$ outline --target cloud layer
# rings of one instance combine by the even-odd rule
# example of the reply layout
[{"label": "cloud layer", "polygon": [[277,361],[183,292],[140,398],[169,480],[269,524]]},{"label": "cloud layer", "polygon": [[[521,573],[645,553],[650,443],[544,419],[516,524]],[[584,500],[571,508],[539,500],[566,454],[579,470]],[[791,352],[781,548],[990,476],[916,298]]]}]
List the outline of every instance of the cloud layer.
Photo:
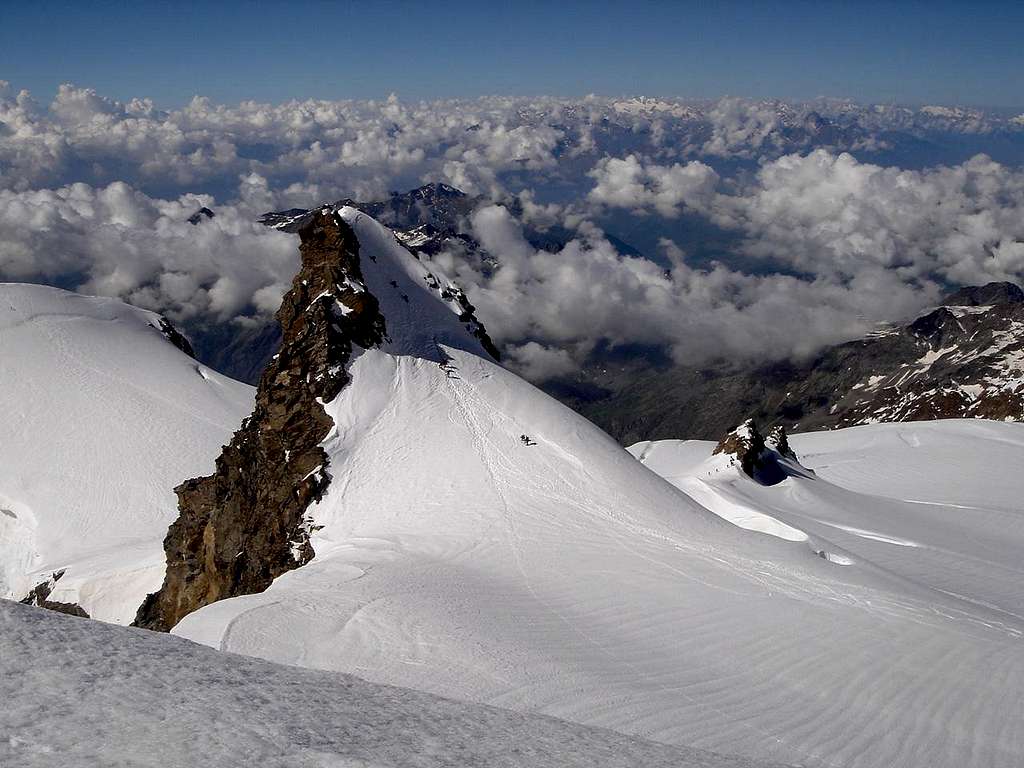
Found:
[{"label": "cloud layer", "polygon": [[678,362],[699,363],[714,357],[778,357],[809,354],[824,346],[861,335],[882,321],[902,320],[938,299],[944,287],[1000,280],[1024,282],[1024,171],[1008,168],[980,155],[961,165],[917,172],[859,162],[849,155],[817,150],[806,155],[788,155],[764,164],[748,183],[726,183],[702,161],[664,166],[634,157],[601,159],[590,174],[594,182],[588,200],[599,208],[616,207],[669,217],[687,209],[742,235],[737,251],[775,266],[774,274],[747,274],[719,264],[697,269],[673,242],[662,240],[663,255],[673,267],[666,271],[647,259],[623,257],[585,217],[576,237],[557,254],[529,247],[518,225],[503,207],[493,206],[478,211],[472,221],[475,234],[502,265],[493,276],[475,273],[471,264],[450,263],[501,340],[534,342],[520,352],[528,369],[568,368],[544,353],[566,349],[580,361],[599,339],[669,345]]},{"label": "cloud layer", "polygon": [[254,223],[252,211],[243,205],[217,206],[217,215],[194,226],[186,221],[200,206],[214,204],[208,196],[187,195],[175,200],[153,199],[121,182],[98,188],[79,183],[51,190],[16,191],[0,190],[0,273],[5,279],[50,282],[93,294],[118,297],[142,307],[160,311],[183,323],[224,322],[237,317],[265,318],[274,312],[298,262],[294,238]]},{"label": "cloud layer", "polygon": [[[86,89],[63,85],[47,106],[0,83],[0,279],[37,280],[121,298],[168,314],[193,330],[227,322],[265,324],[298,263],[294,238],[253,223],[266,210],[345,197],[372,199],[428,181],[444,181],[483,199],[467,225],[500,265],[492,272],[454,252],[437,258],[466,287],[493,335],[506,344],[508,360],[535,379],[570,373],[598,342],[664,344],[680,362],[698,362],[714,356],[765,357],[808,354],[823,345],[856,336],[880,321],[904,318],[936,299],[945,286],[1024,277],[1024,173],[983,156],[922,170],[871,161],[898,152],[903,139],[991,136],[994,147],[1024,146],[1024,122],[968,109],[863,107],[839,101],[794,105],[779,102],[512,98],[406,103],[397,100],[220,105],[200,97],[178,110],[163,111],[144,98],[121,103]],[[738,245],[717,264],[697,266],[676,244],[663,237],[658,255],[669,270],[648,259],[621,255],[597,225],[615,210],[629,212],[655,231],[681,216],[698,217],[736,235]],[[521,220],[535,227],[562,227],[575,234],[557,251],[535,249],[523,237]],[[201,206],[213,207],[217,216],[191,226],[186,219]],[[517,194],[522,212],[518,221],[498,204]],[[765,265],[756,275],[735,268],[738,263]]]}]

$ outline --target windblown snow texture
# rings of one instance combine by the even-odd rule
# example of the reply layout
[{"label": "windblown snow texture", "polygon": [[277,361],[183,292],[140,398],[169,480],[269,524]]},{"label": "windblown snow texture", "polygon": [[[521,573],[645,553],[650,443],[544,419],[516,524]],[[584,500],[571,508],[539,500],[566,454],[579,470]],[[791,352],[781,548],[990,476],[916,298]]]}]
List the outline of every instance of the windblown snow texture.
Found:
[{"label": "windblown snow texture", "polygon": [[550,718],[450,700],[415,691],[372,684],[351,676],[300,669],[219,653],[167,635],[114,627],[0,601],[0,765],[22,768],[192,767],[247,768],[452,768],[484,766],[496,768],[757,768],[765,764],[655,743]]}]

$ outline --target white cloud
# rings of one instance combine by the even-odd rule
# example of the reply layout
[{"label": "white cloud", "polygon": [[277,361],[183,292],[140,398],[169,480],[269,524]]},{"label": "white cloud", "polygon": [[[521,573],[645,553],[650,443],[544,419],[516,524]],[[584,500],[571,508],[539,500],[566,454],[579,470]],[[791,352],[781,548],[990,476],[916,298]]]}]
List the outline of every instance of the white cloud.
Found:
[{"label": "white cloud", "polygon": [[[48,107],[0,83],[0,279],[37,279],[119,297],[197,324],[245,319],[262,323],[275,307],[297,264],[294,238],[261,227],[252,220],[267,209],[309,205],[344,196],[371,199],[427,181],[443,181],[492,201],[517,196],[524,220],[535,228],[566,227],[578,234],[556,254],[532,248],[505,209],[487,204],[472,218],[474,231],[501,267],[488,275],[456,253],[438,258],[466,286],[493,334],[510,345],[509,357],[533,376],[563,370],[601,340],[666,344],[681,361],[710,356],[802,354],[869,329],[874,321],[906,316],[936,298],[941,282],[964,284],[1024,277],[1024,173],[980,156],[962,164],[920,171],[882,167],[830,148],[794,155],[819,140],[801,126],[826,114],[841,131],[826,130],[820,140],[867,152],[889,145],[886,130],[1021,131],[1024,126],[970,110],[932,112],[825,102],[803,106],[727,99],[712,103],[501,97],[409,103],[398,100],[219,104],[198,96],[182,109],[163,111],[144,98],[121,103],[88,89],[62,85]],[[671,242],[662,244],[672,274],[648,260],[620,256],[591,220],[610,207],[673,216],[699,214],[740,235],[740,255],[793,274],[748,275],[720,264],[697,270]],[[200,206],[214,207],[217,217],[192,227],[185,219]],[[580,199],[555,203],[542,193],[565,188]]]},{"label": "white cloud", "polygon": [[152,198],[119,181],[102,188],[78,183],[56,189],[21,192],[0,189],[0,273],[8,279],[39,280],[70,285],[86,293],[115,296],[182,320],[224,321],[241,314],[272,313],[299,260],[294,238],[256,224],[245,206],[216,206],[217,215],[192,226],[186,219],[200,207],[215,204],[209,196],[187,195],[172,201]]},{"label": "white cloud", "polygon": [[[769,159],[813,144],[815,138],[800,132],[801,121],[816,108],[853,132],[837,148],[870,150],[882,146],[876,134],[893,124],[913,130],[938,120],[949,131],[1020,130],[1021,125],[968,111],[956,118],[884,108],[880,111],[849,105],[799,105],[731,99],[701,104],[672,100],[627,102],[591,97],[582,100],[498,97],[406,103],[392,96],[380,101],[291,101],[273,105],[249,101],[227,106],[198,96],[181,109],[162,111],[146,98],[120,102],[88,89],[63,84],[48,106],[41,106],[26,92],[15,93],[8,85],[0,90],[0,188],[22,190],[84,182],[99,187],[120,179],[152,195],[169,196],[198,191],[224,196],[233,192],[237,176],[258,172],[275,191],[296,184],[322,195],[373,197],[423,181],[446,181],[469,192],[495,196],[519,189],[506,189],[508,177],[571,180],[601,156],[653,158],[671,167],[671,161],[701,159],[708,161]],[[671,207],[671,193],[662,205]]]},{"label": "white cloud", "polygon": [[578,368],[577,364],[566,349],[546,347],[534,341],[519,345],[508,345],[503,354],[504,360],[526,378],[536,381],[542,381],[571,374]]},{"label": "white cloud", "polygon": [[713,169],[698,160],[682,165],[663,166],[655,164],[643,164],[636,155],[631,154],[624,158],[603,157],[589,174],[597,182],[588,197],[591,201],[600,205],[638,209],[653,207],[661,216],[670,217],[677,215],[683,206],[703,211],[711,199],[719,182],[719,176]]},{"label": "white cloud", "polygon": [[695,364],[719,357],[767,358],[811,354],[825,344],[841,341],[870,330],[876,320],[907,315],[937,297],[938,287],[929,281],[910,286],[880,267],[866,269],[852,280],[840,281],[827,276],[804,279],[783,275],[752,276],[717,264],[706,270],[689,266],[684,253],[669,240],[661,243],[673,268],[669,273],[650,260],[619,255],[594,225],[583,224],[576,237],[557,253],[531,248],[516,221],[499,205],[478,210],[472,221],[475,234],[501,266],[489,277],[451,255],[440,260],[467,289],[485,324],[498,341],[514,345],[509,360],[533,378],[567,370],[570,358],[577,365],[600,339],[616,344],[635,343],[666,345],[678,361]]},{"label": "white cloud", "polygon": [[671,217],[684,205],[708,215],[717,225],[744,233],[743,253],[815,277],[846,281],[873,269],[887,271],[904,282],[943,280],[963,285],[993,280],[1020,280],[1024,273],[1024,173],[980,155],[960,165],[915,171],[860,162],[848,154],[835,154],[819,149],[805,155],[789,155],[764,163],[751,182],[728,190],[716,174],[698,161],[669,167],[636,159],[601,159],[590,174],[596,182],[589,199],[606,206],[652,209]]}]

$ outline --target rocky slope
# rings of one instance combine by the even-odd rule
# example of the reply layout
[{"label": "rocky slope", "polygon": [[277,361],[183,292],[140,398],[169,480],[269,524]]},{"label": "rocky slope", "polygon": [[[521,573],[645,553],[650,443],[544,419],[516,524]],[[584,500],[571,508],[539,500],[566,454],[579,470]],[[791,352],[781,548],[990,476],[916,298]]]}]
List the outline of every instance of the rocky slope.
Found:
[{"label": "rocky slope", "polygon": [[699,368],[667,365],[654,371],[648,360],[602,363],[571,379],[549,382],[546,388],[624,442],[675,437],[713,439],[750,416],[767,425],[781,424],[792,430],[807,431],[873,423],[955,418],[1024,419],[1024,291],[1008,282],[958,290],[947,297],[941,305],[904,326],[886,326],[864,338],[828,348],[807,361],[766,363],[750,369],[727,363]]},{"label": "rocky slope", "polygon": [[[334,207],[350,206],[362,211],[392,228],[398,240],[413,254],[432,256],[444,251],[461,253],[465,257],[478,261],[484,271],[494,267],[494,261],[474,239],[466,233],[469,228],[466,218],[480,201],[448,185],[431,183],[404,193],[394,193],[385,200],[362,202],[345,199],[335,202]],[[193,330],[197,351],[197,357],[218,370],[239,380],[255,384],[281,342],[280,327],[276,324],[238,327],[214,326]],[[264,214],[259,220],[262,224],[290,233],[296,233],[316,215],[317,210],[294,208]]]},{"label": "rocky slope", "polygon": [[149,596],[138,612],[137,625],[166,631],[194,609],[225,597],[262,591],[280,574],[308,562],[313,555],[305,513],[308,505],[320,497],[330,481],[328,458],[320,444],[334,425],[321,404],[333,399],[348,382],[347,365],[356,348],[374,347],[385,338],[385,324],[376,299],[363,286],[359,257],[359,243],[351,229],[330,210],[320,210],[300,229],[302,266],[276,315],[283,335],[282,345],[261,377],[255,409],[217,459],[214,475],[188,480],[177,488],[180,516],[170,527],[164,544],[169,566],[162,588]]},{"label": "rocky slope", "polygon": [[763,435],[754,420],[749,419],[722,437],[713,450],[712,455],[721,455],[729,458],[732,464],[737,465],[745,475],[764,485],[774,485],[786,477],[786,470],[782,460],[798,461],[796,455],[790,446],[785,428],[780,425],[774,426],[767,436]]}]

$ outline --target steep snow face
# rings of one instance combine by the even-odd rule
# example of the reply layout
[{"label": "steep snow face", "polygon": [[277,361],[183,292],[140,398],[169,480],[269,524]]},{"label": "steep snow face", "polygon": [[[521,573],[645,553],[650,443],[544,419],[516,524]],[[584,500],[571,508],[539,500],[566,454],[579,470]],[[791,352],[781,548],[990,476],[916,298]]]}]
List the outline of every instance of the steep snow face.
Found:
[{"label": "steep snow face", "polygon": [[297,669],[215,652],[168,635],[110,626],[0,601],[0,723],[0,765],[21,767],[192,766],[291,768],[452,768],[490,765],[496,768],[757,768],[761,763],[647,742],[612,732],[553,719],[449,700],[414,691],[372,684],[351,676]]},{"label": "steep snow face", "polygon": [[125,623],[131,620],[143,597],[161,583],[164,567],[162,540],[177,511],[173,487],[188,477],[208,471],[217,452],[252,406],[252,389],[219,375],[184,354],[163,335],[159,316],[110,299],[94,298],[36,285],[0,284],[0,483],[0,597],[19,599],[63,569],[49,600],[77,604],[94,618]]},{"label": "steep snow face", "polygon": [[319,524],[308,514],[310,505],[321,500],[333,477],[332,461],[323,444],[336,424],[324,407],[349,386],[351,365],[365,350],[381,350],[443,364],[448,360],[441,344],[482,354],[497,353],[462,292],[422,266],[396,239],[394,234],[352,208],[337,210],[327,206],[316,211],[300,231],[301,267],[276,314],[283,342],[260,379],[252,412],[217,459],[215,473],[185,482],[177,489],[180,513],[164,541],[167,565],[166,577],[159,591],[150,595],[139,609],[135,625],[167,632],[189,613],[218,600],[261,592],[283,573],[307,564],[315,554],[309,538]]},{"label": "steep snow face", "polygon": [[360,243],[360,264],[367,288],[377,299],[385,319],[388,339],[381,348],[392,355],[411,356],[441,362],[443,358],[442,345],[485,357],[491,357],[493,348],[482,327],[472,315],[473,309],[460,289],[449,281],[432,263],[420,260],[403,247],[393,231],[353,207],[339,208],[337,214],[355,230]]},{"label": "steep snow face", "polygon": [[[430,272],[368,216],[347,208],[340,212],[358,234],[367,287],[379,300],[391,341],[354,357],[350,384],[325,407],[335,426],[324,441],[332,478],[325,497],[309,510],[314,560],[278,578],[266,592],[213,603],[186,617],[173,632],[222,649],[302,666],[349,672],[380,682],[551,715],[664,741],[812,766],[851,765],[997,766],[1017,763],[1024,754],[1024,705],[1017,694],[1024,679],[1024,620],[1001,605],[938,590],[823,538],[813,527],[764,507],[757,494],[805,487],[791,478],[767,489],[755,483],[746,505],[801,535],[771,536],[734,525],[643,465],[591,424],[483,356],[477,339],[450,307],[423,299]],[[865,498],[857,493],[830,502],[852,515]],[[978,580],[979,595],[1002,576]]]}]

